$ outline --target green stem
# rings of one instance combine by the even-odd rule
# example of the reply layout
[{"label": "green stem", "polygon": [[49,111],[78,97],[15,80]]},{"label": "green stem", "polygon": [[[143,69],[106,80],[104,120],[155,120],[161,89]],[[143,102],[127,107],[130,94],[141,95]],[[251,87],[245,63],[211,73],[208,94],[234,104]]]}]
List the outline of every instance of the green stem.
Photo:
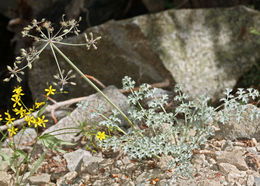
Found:
[{"label": "green stem", "polygon": [[[119,126],[117,126],[117,130],[121,132],[125,135],[126,135],[126,131],[125,133]],[[102,118],[108,121],[109,121],[109,117],[108,119],[105,115],[102,114],[99,114]]]},{"label": "green stem", "polygon": [[110,103],[126,120],[129,124],[139,135],[143,137],[142,133],[136,129],[136,127],[134,125],[126,115],[106,96],[95,84],[90,81],[80,69],[78,69],[78,67],[74,65],[72,61],[57,47],[52,43],[49,44],[63,57],[66,62],[70,64],[73,69],[78,73],[79,73],[81,77],[99,93],[104,97],[106,101]]}]

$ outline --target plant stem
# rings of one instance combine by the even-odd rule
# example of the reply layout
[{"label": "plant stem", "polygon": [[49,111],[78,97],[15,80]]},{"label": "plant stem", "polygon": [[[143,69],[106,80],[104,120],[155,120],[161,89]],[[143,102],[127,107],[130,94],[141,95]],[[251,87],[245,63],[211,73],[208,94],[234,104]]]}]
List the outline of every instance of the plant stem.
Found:
[{"label": "plant stem", "polygon": [[64,59],[77,73],[79,73],[80,76],[99,93],[104,97],[106,101],[110,103],[126,120],[129,124],[139,135],[143,137],[143,135],[139,130],[138,131],[134,125],[126,115],[122,112],[120,108],[119,108],[104,94],[95,84],[90,81],[80,69],[78,69],[78,67],[74,65],[72,61],[57,47],[52,43],[49,44],[64,58]]}]

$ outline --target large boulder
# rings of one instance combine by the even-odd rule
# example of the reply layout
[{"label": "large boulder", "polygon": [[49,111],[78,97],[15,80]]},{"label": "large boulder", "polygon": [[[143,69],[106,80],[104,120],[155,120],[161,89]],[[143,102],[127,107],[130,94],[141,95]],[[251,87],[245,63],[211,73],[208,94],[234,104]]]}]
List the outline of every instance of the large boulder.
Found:
[{"label": "large boulder", "polygon": [[260,46],[257,42],[256,36],[250,34],[250,27],[254,27],[260,31],[260,12],[241,6],[237,7],[218,9],[194,9],[172,10],[162,12],[157,14],[141,16],[128,21],[136,25],[147,38],[151,46],[155,52],[160,58],[165,67],[170,71],[172,76],[176,82],[181,84],[184,88],[185,92],[189,93],[192,97],[196,97],[204,92],[212,98],[218,99],[225,88],[233,88],[236,84],[239,78],[252,67],[253,63],[259,59],[260,55],[259,51]]},{"label": "large boulder", "polygon": [[[237,7],[220,9],[195,9],[173,10],[166,11],[155,14],[145,15],[122,21],[111,21],[99,26],[90,28],[86,32],[92,32],[103,37],[98,46],[98,51],[92,50],[88,51],[83,47],[68,47],[60,46],[60,48],[83,72],[96,77],[106,85],[113,84],[117,86],[121,86],[121,80],[123,76],[128,75],[139,82],[145,82],[149,83],[161,81],[168,76],[170,71],[171,76],[177,83],[182,84],[185,92],[189,94],[194,98],[203,93],[207,93],[211,98],[216,99],[220,98],[225,88],[233,88],[241,76],[250,69],[255,61],[259,59],[260,55],[259,51],[260,47],[258,43],[255,35],[250,34],[250,27],[254,27],[260,31],[260,12],[242,6]],[[50,82],[53,74],[58,73],[50,49],[47,49],[43,54],[30,73],[29,83],[34,97],[39,96],[44,88],[46,81]],[[76,80],[79,86],[70,89],[72,97],[88,93],[92,89],[78,77]],[[77,37],[70,38],[66,41],[73,43],[84,42],[84,35]],[[60,63],[65,69],[69,68],[60,57]]]}]

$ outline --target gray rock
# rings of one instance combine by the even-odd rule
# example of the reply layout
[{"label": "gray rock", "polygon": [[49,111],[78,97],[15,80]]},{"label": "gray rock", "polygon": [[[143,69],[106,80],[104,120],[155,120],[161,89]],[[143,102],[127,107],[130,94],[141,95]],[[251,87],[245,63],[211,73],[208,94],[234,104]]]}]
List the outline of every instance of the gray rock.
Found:
[{"label": "gray rock", "polygon": [[225,88],[233,88],[236,84],[239,78],[252,67],[254,61],[260,58],[259,50],[260,46],[257,42],[256,36],[250,34],[249,29],[256,26],[256,30],[260,30],[259,23],[259,12],[239,5],[238,7],[218,9],[186,9],[165,11],[157,14],[142,16],[129,20],[141,29],[142,33],[147,37],[154,51],[160,58],[162,62],[177,83],[182,84],[184,91],[194,98],[204,93],[214,99],[220,98]]},{"label": "gray rock", "polygon": [[[0,171],[7,171],[9,167],[7,159],[4,158],[3,160],[2,156],[0,156]],[[1,154],[3,154],[8,157],[8,158],[12,156],[13,151],[9,148],[1,148],[0,151],[1,149]]]},{"label": "gray rock", "polygon": [[80,149],[77,150],[69,153],[64,154],[63,156],[66,160],[67,163],[67,167],[69,171],[77,171],[79,170],[84,156],[85,156],[90,159],[91,159],[92,155],[91,156],[90,152]]},{"label": "gray rock", "polygon": [[219,181],[213,180],[204,180],[200,182],[199,182],[197,186],[210,186],[208,185],[213,186],[222,186],[222,185]]},{"label": "gray rock", "polygon": [[49,174],[43,173],[43,174],[32,176],[28,178],[28,179],[30,183],[31,184],[40,185],[42,184],[46,184],[50,182],[50,180],[51,176]]},{"label": "gray rock", "polygon": [[170,162],[174,159],[172,156],[162,156],[160,159],[159,163],[158,161],[158,166],[161,170],[165,171],[169,170],[169,166]]},{"label": "gray rock", "polygon": [[70,185],[74,182],[75,178],[79,175],[78,174],[76,171],[73,171],[69,172],[62,177],[58,179],[57,184],[57,186]]},{"label": "gray rock", "polygon": [[93,175],[98,173],[99,171],[99,163],[97,162],[91,162],[86,168],[86,170],[88,173]]},{"label": "gray rock", "polygon": [[205,165],[206,160],[205,159],[205,155],[203,154],[196,154],[194,155],[193,156],[193,157],[191,161],[193,165],[196,169],[200,169],[198,168],[203,167],[203,165]]},{"label": "gray rock", "polygon": [[156,169],[152,169],[148,171],[143,171],[138,177],[137,175],[136,181],[135,179],[136,184],[149,183],[150,183],[151,179],[153,179],[157,177],[161,172],[162,174],[162,171],[158,169],[154,168]]},{"label": "gray rock", "polygon": [[235,166],[240,170],[244,171],[248,170],[248,167],[245,161],[243,156],[244,154],[243,150],[238,150],[240,149],[229,152],[223,152],[219,154],[217,154],[216,158],[218,165],[221,163],[227,163],[231,164]]},{"label": "gray rock", "polygon": [[252,113],[253,109],[257,109],[260,113],[260,109],[255,106],[251,104],[247,104],[248,108],[245,110],[247,111],[242,114],[243,120],[242,118],[240,122],[237,121],[235,117],[232,117],[227,123],[223,124],[219,124],[219,126],[220,130],[216,131],[215,136],[215,138],[222,138],[232,140],[239,138],[247,138],[251,139],[254,138],[258,141],[260,141],[260,129],[259,124],[260,126],[260,120],[258,119],[251,121],[250,116]]},{"label": "gray rock", "polygon": [[249,186],[253,186],[254,184],[254,176],[253,175],[249,175],[247,179],[247,185]]},{"label": "gray rock", "polygon": [[[76,129],[57,131],[55,130],[60,130],[66,128],[72,127],[73,128],[78,127],[80,126],[80,122],[88,122],[86,123],[96,122],[100,121],[101,117],[97,118],[98,117],[91,118],[91,115],[92,111],[98,108],[102,105],[102,109],[101,114],[109,114],[113,108],[107,101],[105,101],[103,97],[97,93],[96,94],[90,95],[87,99],[88,105],[86,109],[77,108],[68,116],[62,119],[57,123],[43,132],[43,134],[52,132],[51,134],[54,135],[61,133],[70,132],[76,132],[74,133],[65,134],[61,135],[57,135],[56,137],[62,140],[70,142],[74,142],[78,140],[81,136],[82,135],[77,136],[77,132],[80,132],[80,130]],[[118,107],[122,109],[122,111],[126,111],[128,109],[129,105],[125,96],[119,92],[120,91],[113,86],[109,86],[103,91]]]},{"label": "gray rock", "polygon": [[227,174],[231,172],[235,173],[239,173],[240,172],[237,168],[237,167],[231,164],[227,163],[219,163],[218,166],[219,166],[219,170],[225,174]]},{"label": "gray rock", "polygon": [[96,180],[93,184],[93,186],[103,186],[103,184],[101,180]]},{"label": "gray rock", "polygon": [[102,157],[98,157],[90,155],[84,155],[83,157],[82,170],[87,169],[88,169],[87,167],[92,163],[94,163],[92,162],[98,163],[103,161],[103,158]]},{"label": "gray rock", "polygon": [[132,181],[127,181],[123,183],[122,186],[135,186],[135,183]]},{"label": "gray rock", "polygon": [[254,182],[256,186],[260,186],[260,177],[255,177],[254,175]]},{"label": "gray rock", "polygon": [[7,172],[3,171],[0,171],[0,185],[3,186],[9,186],[9,185],[11,182],[11,174],[10,176]]},{"label": "gray rock", "polygon": [[232,183],[233,181],[233,183],[238,181],[239,179],[247,177],[246,176],[246,175],[245,171],[242,171],[238,172],[231,172],[227,174],[226,178],[227,182]]},{"label": "gray rock", "polygon": [[[31,145],[35,142],[34,141],[37,137],[37,133],[35,129],[33,128],[27,128],[23,131],[21,131],[17,133],[14,137],[14,141],[16,145],[17,148],[22,149],[27,149],[25,150],[31,149]],[[9,139],[7,139],[3,144],[4,147],[6,147],[7,143],[8,141],[9,143]]]}]

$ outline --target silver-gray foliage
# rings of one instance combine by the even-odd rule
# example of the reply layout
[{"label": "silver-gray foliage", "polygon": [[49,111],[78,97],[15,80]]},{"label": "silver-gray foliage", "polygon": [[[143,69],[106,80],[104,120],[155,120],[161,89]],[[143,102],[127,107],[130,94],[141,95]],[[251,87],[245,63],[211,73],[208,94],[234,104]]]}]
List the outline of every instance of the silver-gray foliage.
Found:
[{"label": "silver-gray foliage", "polygon": [[[124,89],[131,92],[127,98],[133,109],[129,110],[129,116],[143,136],[131,128],[123,135],[115,135],[108,137],[104,140],[99,142],[100,147],[107,149],[112,149],[116,151],[120,149],[131,158],[136,158],[140,160],[144,158],[150,158],[154,156],[167,155],[173,156],[174,160],[170,163],[169,168],[173,167],[184,175],[187,175],[190,171],[190,161],[193,149],[199,149],[201,145],[205,143],[209,137],[214,135],[214,130],[213,126],[215,122],[220,122],[224,124],[231,117],[236,116],[238,122],[241,120],[241,114],[247,107],[245,104],[251,99],[255,99],[260,96],[258,91],[250,88],[246,90],[242,89],[238,89],[235,98],[231,93],[232,90],[227,89],[225,93],[226,97],[220,100],[224,103],[216,108],[208,105],[209,99],[205,94],[192,101],[189,100],[189,96],[182,92],[181,86],[177,85],[175,88],[176,95],[174,101],[178,102],[179,106],[175,108],[172,112],[167,112],[165,106],[168,100],[168,96],[164,96],[160,99],[154,96],[155,89],[148,84],[144,84],[136,91],[133,90],[135,83],[130,77],[126,77],[122,80]],[[114,113],[99,124],[111,128],[115,128],[120,121],[117,117],[116,112],[112,112]],[[259,118],[260,114],[256,109],[250,116],[252,120]],[[152,100],[145,107],[141,103],[146,99]]]}]

